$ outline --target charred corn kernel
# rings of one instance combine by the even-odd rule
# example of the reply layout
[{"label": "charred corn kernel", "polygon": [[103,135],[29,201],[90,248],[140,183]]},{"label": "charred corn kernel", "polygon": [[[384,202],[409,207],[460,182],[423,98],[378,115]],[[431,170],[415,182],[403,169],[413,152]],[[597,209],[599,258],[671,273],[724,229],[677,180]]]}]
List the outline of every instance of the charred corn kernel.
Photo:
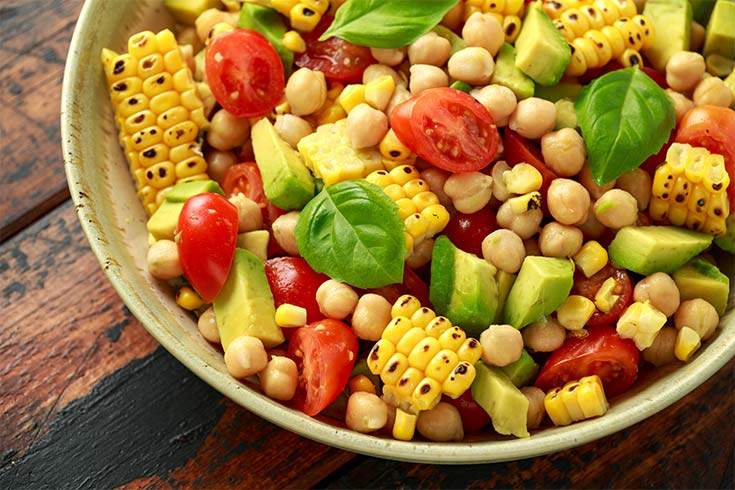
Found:
[{"label": "charred corn kernel", "polygon": [[379,110],[384,111],[390,101],[395,89],[395,81],[391,75],[384,75],[374,79],[365,85],[364,93],[365,101],[373,107]]},{"label": "charred corn kernel", "polygon": [[505,40],[509,43],[513,43],[519,35],[521,28],[521,18],[517,15],[507,15],[503,18],[502,23],[503,31],[505,35]]},{"label": "charred corn kernel", "polygon": [[665,324],[667,319],[666,315],[652,306],[648,300],[644,302],[634,302],[626,309],[617,321],[616,330],[621,337],[632,339],[640,351],[650,347],[659,331]]},{"label": "charred corn kernel", "polygon": [[677,333],[674,350],[675,357],[681,361],[686,362],[690,359],[693,354],[698,350],[701,345],[701,340],[699,334],[694,330],[687,326],[683,326]]},{"label": "charred corn kernel", "polygon": [[413,326],[412,322],[408,317],[402,316],[392,316],[392,319],[383,331],[381,338],[388,340],[395,346],[398,344],[401,339]]},{"label": "charred corn kernel", "polygon": [[418,327],[412,327],[402,336],[396,344],[396,351],[406,356],[408,356],[417,344],[426,337],[425,329]]},{"label": "charred corn kernel", "polygon": [[466,338],[464,342],[460,346],[457,350],[457,354],[460,361],[469,363],[473,365],[479,360],[482,354],[482,349],[480,343],[476,339],[472,338]]},{"label": "charred corn kernel", "polygon": [[557,320],[566,330],[581,330],[586,324],[596,310],[595,305],[591,300],[583,296],[573,294],[568,296],[564,303],[556,310]]},{"label": "charred corn kernel", "polygon": [[395,352],[388,360],[384,367],[379,373],[372,373],[375,374],[380,374],[381,379],[385,385],[390,385],[395,386],[403,374],[409,367],[407,357],[399,352]]},{"label": "charred corn kernel", "polygon": [[183,308],[190,311],[196,310],[202,306],[204,302],[198,294],[191,287],[187,286],[182,286],[178,291],[176,297],[176,303]]},{"label": "charred corn kernel", "polygon": [[609,406],[604,391],[600,378],[596,375],[584,377],[577,381],[571,381],[563,386],[552,389],[544,398],[544,406],[554,425],[559,426],[569,425],[573,422],[605,414]]},{"label": "charred corn kernel", "polygon": [[[429,222],[429,231],[427,232],[427,236],[433,236],[440,232],[445,228],[449,221],[450,217],[449,213],[444,206],[438,203],[434,204],[431,204],[422,209],[419,213]],[[418,196],[426,193],[420,193]],[[421,207],[417,205],[417,209]]]},{"label": "charred corn kernel", "polygon": [[345,87],[337,98],[337,102],[340,104],[347,114],[349,114],[353,108],[362,103],[366,103],[365,94],[365,85],[361,84],[350,84]]},{"label": "charred corn kernel", "polygon": [[442,392],[451,398],[455,399],[462,395],[467,390],[467,386],[471,384],[476,375],[475,366],[465,361],[460,361],[445,380],[442,386]]},{"label": "charred corn kernel", "polygon": [[430,189],[429,185],[423,180],[419,178],[415,178],[407,182],[402,186],[406,196],[413,199],[416,195],[420,193],[429,191]]},{"label": "charred corn kernel", "polygon": [[466,335],[464,331],[461,327],[455,326],[444,331],[439,337],[439,341],[442,348],[457,352],[459,349],[466,339]]},{"label": "charred corn kernel", "polygon": [[368,356],[367,363],[369,368],[372,373],[376,374],[381,372],[389,360],[395,352],[395,344],[386,339],[380,339],[373,347]]},{"label": "charred corn kernel", "polygon": [[429,308],[425,307],[421,307],[413,313],[410,318],[413,325],[417,327],[424,328],[437,316],[434,311]]},{"label": "charred corn kernel", "polygon": [[633,65],[643,66],[643,62],[640,54],[637,50],[628,48],[617,59],[623,66],[628,67],[635,66]]},{"label": "charred corn kernel", "polygon": [[323,14],[319,12],[314,8],[314,2],[297,3],[289,12],[289,17],[292,27],[298,31],[307,32],[311,32],[319,22]]},{"label": "charred corn kernel", "polygon": [[541,195],[538,191],[533,191],[520,196],[510,198],[507,202],[509,203],[512,211],[516,214],[522,214],[529,211],[537,209],[541,206]]},{"label": "charred corn kernel", "polygon": [[595,296],[594,303],[597,308],[604,313],[609,312],[620,297],[619,295],[615,294],[615,289],[617,285],[615,278],[610,277],[604,281],[598,290]]},{"label": "charred corn kernel", "polygon": [[219,35],[236,29],[231,25],[224,22],[219,22],[214,25],[207,34],[207,38],[204,44],[208,45],[211,41],[213,39]]},{"label": "charred corn kernel", "polygon": [[402,316],[410,318],[420,309],[422,308],[420,301],[415,297],[411,295],[403,295],[392,305],[391,312],[391,316],[394,320],[397,317]]},{"label": "charred corn kernel", "polygon": [[306,324],[307,316],[307,312],[305,308],[295,305],[287,303],[283,303],[276,308],[275,315],[275,321],[278,326],[283,327],[299,327]]},{"label": "charred corn kernel", "polygon": [[507,171],[502,174],[503,181],[508,191],[514,194],[526,194],[530,192],[540,190],[542,183],[542,175],[538,170],[528,163],[519,163]]},{"label": "charred corn kernel", "polygon": [[299,2],[299,0],[246,0],[246,1],[259,4],[264,6],[273,8],[283,15],[288,16],[292,8],[296,6]]},{"label": "charred corn kernel", "polygon": [[551,19],[558,19],[565,10],[572,8],[579,8],[589,2],[585,0],[544,0],[542,6],[544,10]]},{"label": "charred corn kernel", "polygon": [[424,372],[429,363],[439,351],[441,351],[442,347],[438,340],[434,337],[426,336],[419,341],[410,352],[408,358],[410,365]]},{"label": "charred corn kernel", "polygon": [[438,339],[442,333],[452,327],[451,322],[445,317],[441,316],[437,316],[427,324],[425,328],[427,332],[427,335]]},{"label": "charred corn kernel", "polygon": [[416,424],[418,416],[415,414],[409,413],[399,408],[396,411],[396,416],[392,431],[393,437],[398,440],[410,441],[414,436]]},{"label": "charred corn kernel", "polygon": [[350,393],[361,392],[376,393],[376,389],[375,385],[368,376],[363,374],[359,374],[351,378],[348,384],[348,386]]},{"label": "charred corn kernel", "polygon": [[649,213],[654,220],[667,221],[677,226],[684,226],[693,230],[720,236],[726,233],[726,220],[730,212],[726,190],[730,182],[730,178],[725,168],[724,159],[721,155],[711,153],[705,148],[693,147],[687,144],[675,143],[668,150],[665,162],[657,168],[653,181],[651,201],[649,205]]},{"label": "charred corn kernel", "polygon": [[409,367],[404,372],[394,387],[394,395],[399,399],[409,398],[419,383],[423,380],[424,376],[422,371],[414,367]]},{"label": "charred corn kernel", "polygon": [[[407,233],[413,240],[414,244],[423,242],[429,230],[429,223],[424,219],[420,213],[417,212],[407,215],[404,219],[405,228]],[[412,205],[415,210],[415,205],[411,200]],[[400,201],[405,201],[408,199],[403,199]]]},{"label": "charred corn kernel", "polygon": [[294,30],[288,30],[284,35],[282,41],[285,48],[298,53],[302,53],[306,51],[306,45],[304,40],[300,33]]},{"label": "charred corn kernel", "polygon": [[580,269],[587,278],[588,278],[600,271],[608,262],[608,254],[606,249],[596,241],[590,240],[583,245],[577,254],[573,257],[576,267]]}]

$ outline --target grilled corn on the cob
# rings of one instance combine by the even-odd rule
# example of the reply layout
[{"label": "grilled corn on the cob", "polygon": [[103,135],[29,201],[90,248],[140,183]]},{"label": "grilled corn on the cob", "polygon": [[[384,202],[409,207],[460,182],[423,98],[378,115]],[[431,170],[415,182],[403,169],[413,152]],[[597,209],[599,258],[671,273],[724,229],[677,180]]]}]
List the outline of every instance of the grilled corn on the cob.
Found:
[{"label": "grilled corn on the cob", "polygon": [[596,375],[591,375],[568,383],[563,386],[552,389],[544,398],[544,406],[554,425],[558,426],[567,425],[571,423],[596,416],[604,415],[609,407],[600,378]]},{"label": "grilled corn on the cob", "polygon": [[313,30],[319,22],[324,14],[329,8],[330,4],[329,0],[244,0],[246,1],[275,9],[280,13],[289,18],[292,27],[297,30],[303,32],[309,32]]},{"label": "grilled corn on the cob", "polygon": [[514,42],[520,31],[521,23],[521,16],[523,12],[524,0],[495,0],[491,1],[485,0],[466,0],[464,4],[464,18],[467,19],[476,12],[485,13],[491,15],[497,19],[503,27],[506,41],[510,43]]}]

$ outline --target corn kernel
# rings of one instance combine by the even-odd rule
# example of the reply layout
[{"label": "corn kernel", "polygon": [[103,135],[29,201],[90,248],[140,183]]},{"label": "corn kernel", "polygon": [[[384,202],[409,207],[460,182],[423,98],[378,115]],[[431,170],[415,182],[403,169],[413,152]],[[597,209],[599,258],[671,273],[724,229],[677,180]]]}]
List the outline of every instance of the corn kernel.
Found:
[{"label": "corn kernel", "polygon": [[614,277],[610,277],[605,280],[596,293],[594,301],[596,308],[605,313],[609,312],[618,300],[620,296],[614,293],[618,283]]},{"label": "corn kernel", "polygon": [[304,40],[302,36],[298,32],[294,30],[290,30],[285,33],[282,41],[285,48],[298,53],[302,53],[306,51],[306,45]]},{"label": "corn kernel", "polygon": [[275,321],[278,326],[283,327],[299,327],[306,324],[307,316],[307,312],[305,308],[287,303],[283,303],[276,308],[275,315]]},{"label": "corn kernel", "polygon": [[568,296],[564,303],[556,310],[557,318],[558,322],[567,330],[579,330],[583,328],[592,316],[596,310],[595,305],[591,300],[581,295],[575,295],[573,294]]},{"label": "corn kernel", "polygon": [[395,89],[395,81],[391,75],[384,75],[374,79],[365,85],[365,101],[373,107],[379,110],[384,111],[388,105]]},{"label": "corn kernel", "polygon": [[196,310],[202,306],[204,302],[201,298],[192,288],[187,286],[182,286],[178,291],[176,297],[176,303],[183,308],[190,311]]},{"label": "corn kernel", "polygon": [[369,377],[363,374],[358,374],[350,379],[348,384],[348,388],[350,393],[360,392],[364,392],[376,394],[376,388],[374,384]]},{"label": "corn kernel", "polygon": [[576,267],[580,269],[585,276],[589,278],[601,270],[608,262],[608,254],[606,249],[596,241],[592,240],[585,243],[581,248],[577,254],[573,257]]},{"label": "corn kernel", "polygon": [[691,328],[687,326],[683,326],[677,333],[674,350],[675,357],[681,361],[687,362],[692,356],[701,346],[701,340],[699,334]]},{"label": "corn kernel", "polygon": [[361,84],[352,84],[345,87],[337,99],[337,101],[345,111],[348,114],[358,105],[366,102],[365,97],[365,86]]}]

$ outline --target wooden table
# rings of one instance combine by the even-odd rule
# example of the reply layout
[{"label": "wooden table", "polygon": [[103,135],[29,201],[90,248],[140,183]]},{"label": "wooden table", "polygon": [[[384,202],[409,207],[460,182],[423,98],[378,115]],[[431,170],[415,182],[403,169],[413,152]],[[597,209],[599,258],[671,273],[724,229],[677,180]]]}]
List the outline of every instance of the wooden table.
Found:
[{"label": "wooden table", "polygon": [[470,466],[436,466],[387,461],[341,451],[289,433],[238,407],[190,373],[148,335],[107,282],[81,231],[66,185],[60,148],[59,103],[65,55],[81,4],[78,0],[4,0],[0,5],[0,48],[3,56],[0,129],[0,301],[3,313],[0,323],[0,453],[0,488],[238,488],[471,487],[622,487],[733,488],[733,451],[735,440],[735,362],[731,361],[700,388],[656,416],[612,436],[554,455],[508,463]]}]

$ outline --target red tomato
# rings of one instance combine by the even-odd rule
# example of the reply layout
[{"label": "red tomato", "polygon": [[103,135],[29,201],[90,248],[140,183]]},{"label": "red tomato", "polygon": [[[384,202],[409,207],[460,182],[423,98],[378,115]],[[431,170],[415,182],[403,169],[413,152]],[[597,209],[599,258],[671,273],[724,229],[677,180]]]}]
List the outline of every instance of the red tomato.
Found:
[{"label": "red tomato", "polygon": [[292,401],[293,406],[310,416],[316,415],[331,403],[345,387],[348,381],[358,353],[358,340],[350,328],[340,321],[333,319],[325,319],[297,329],[289,342],[288,356],[296,362],[299,372],[299,378],[296,393]]},{"label": "red tomato", "polygon": [[217,102],[228,111],[238,117],[259,117],[269,113],[279,102],[285,89],[285,77],[281,61],[275,49],[265,37],[256,31],[245,29],[236,29],[217,36],[212,40],[206,50],[205,66],[207,81]]},{"label": "red tomato", "polygon": [[250,199],[257,203],[261,209],[263,220],[266,226],[269,227],[275,219],[286,212],[272,204],[267,198],[263,189],[262,177],[256,163],[252,162],[235,164],[227,170],[224,175],[222,181],[222,186],[223,190],[227,196],[231,196],[240,192]]},{"label": "red tomato", "polygon": [[420,301],[422,305],[427,307],[431,305],[429,297],[429,287],[407,264],[404,268],[403,282],[399,284],[394,284],[368,290],[373,293],[382,295],[392,304],[401,296],[405,294],[410,294],[414,296]]},{"label": "red tomato", "polygon": [[288,303],[305,308],[307,312],[307,322],[312,323],[325,317],[320,311],[316,298],[316,292],[319,286],[329,278],[325,275],[315,272],[302,257],[278,257],[269,259],[265,263],[265,271],[274,299],[276,307],[284,303]]},{"label": "red tomato", "polygon": [[509,166],[513,166],[519,163],[524,162],[530,164],[540,172],[543,180],[541,189],[542,201],[545,204],[545,199],[548,188],[553,180],[559,177],[551,169],[547,167],[540,151],[532,142],[513,131],[505,127],[503,142],[504,152],[504,157]]},{"label": "red tomato", "polygon": [[234,255],[238,230],[238,212],[236,207],[221,195],[213,193],[202,193],[189,198],[185,203],[180,214],[175,236],[180,261],[184,275],[204,301],[208,303],[214,299],[221,289],[228,275]]},{"label": "red tomato", "polygon": [[446,396],[442,396],[442,401],[446,402],[454,406],[458,410],[462,420],[463,428],[466,433],[472,432],[476,432],[484,428],[489,424],[491,419],[485,410],[472,398],[471,390],[467,389],[461,396],[456,399]]},{"label": "red tomato", "polygon": [[390,124],[399,140],[423,159],[439,168],[453,172],[467,172],[480,170],[491,163],[497,152],[499,135],[494,120],[486,108],[470,95],[459,90],[444,87],[425,90],[397,106],[390,115]]},{"label": "red tomato", "polygon": [[321,35],[331,23],[332,18],[325,16],[317,27],[311,33],[301,33],[306,45],[306,52],[295,55],[295,64],[300,67],[305,67],[323,72],[327,78],[348,83],[357,83],[361,82],[363,71],[371,64],[375,62],[369,48],[356,45],[336,37],[332,37],[324,41],[318,41]]},{"label": "red tomato", "polygon": [[[579,80],[584,84],[589,83],[595,79],[609,72],[625,68],[622,64],[615,60],[614,60],[601,67],[588,70]],[[644,66],[640,69],[662,88],[664,89],[669,88],[664,74],[652,68]]]},{"label": "red tomato", "polygon": [[634,383],[638,373],[639,351],[632,340],[620,338],[614,327],[601,325],[588,328],[588,337],[582,338],[568,337],[563,345],[551,354],[538,375],[535,385],[545,391],[563,385],[567,382],[577,380],[585,376],[597,374],[601,379],[606,396],[611,397],[624,392]]},{"label": "red tomato", "polygon": [[735,209],[735,113],[732,109],[707,105],[694,107],[686,113],[679,123],[675,141],[706,148],[712,153],[720,154],[724,157],[726,169],[730,177],[730,183],[727,190],[731,209]]},{"label": "red tomato", "polygon": [[604,313],[597,310],[586,324],[590,326],[615,324],[622,313],[632,302],[633,298],[633,288],[632,283],[628,274],[624,269],[617,268],[609,264],[591,277],[587,278],[580,272],[575,272],[575,279],[573,290],[574,294],[580,294],[594,301],[595,295],[606,280],[611,277],[615,279],[616,285],[612,293],[620,296],[608,313]]},{"label": "red tomato", "polygon": [[675,131],[671,131],[669,139],[661,148],[659,152],[649,157],[641,164],[640,168],[646,171],[653,177],[655,174],[656,169],[660,164],[664,163],[666,159],[666,155],[670,146],[675,140]]},{"label": "red tomato", "polygon": [[452,217],[442,233],[447,236],[454,245],[465,251],[476,255],[482,258],[482,242],[487,235],[498,229],[496,218],[496,213],[488,205],[481,210],[475,213],[469,214],[458,213]]}]

